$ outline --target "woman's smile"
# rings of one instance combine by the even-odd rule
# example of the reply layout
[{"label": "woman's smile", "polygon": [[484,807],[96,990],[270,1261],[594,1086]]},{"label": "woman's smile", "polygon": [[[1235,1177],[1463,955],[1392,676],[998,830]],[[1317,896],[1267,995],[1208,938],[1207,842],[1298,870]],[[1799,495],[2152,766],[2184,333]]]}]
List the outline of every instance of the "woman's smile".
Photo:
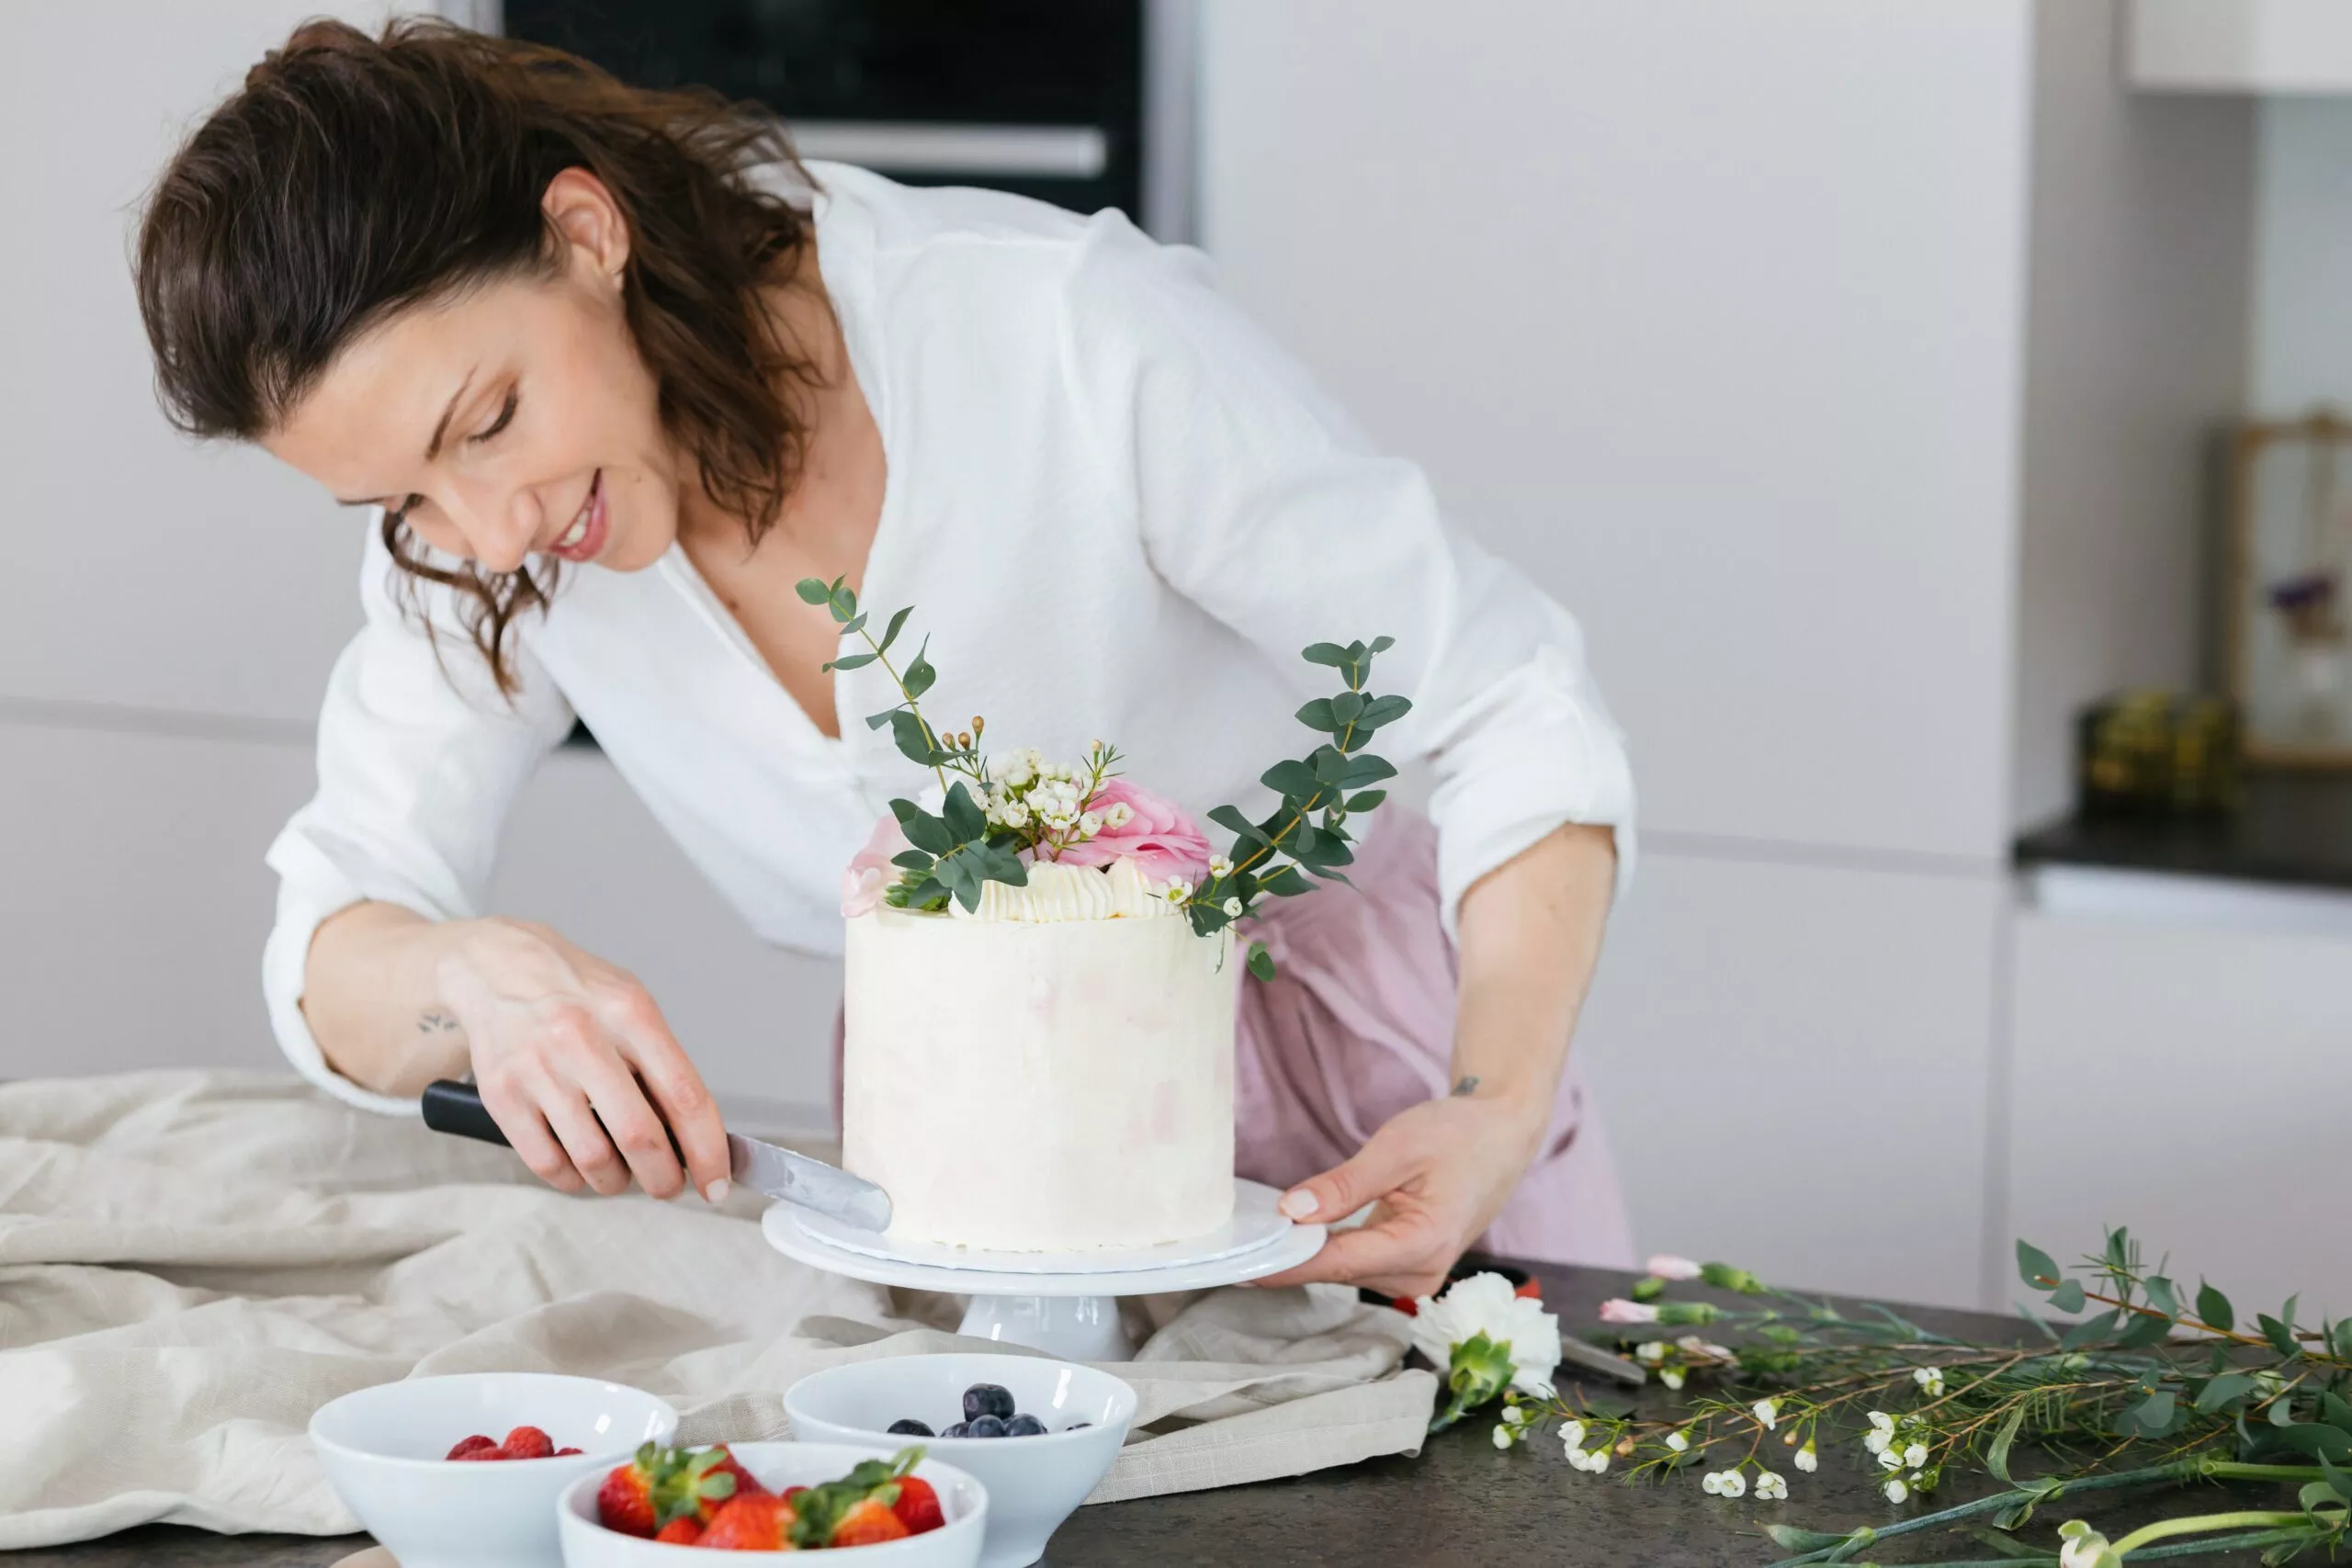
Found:
[{"label": "woman's smile", "polygon": [[600,468],[593,478],[589,491],[570,525],[548,547],[548,552],[565,560],[579,563],[592,562],[604,549],[610,534],[609,516],[603,488],[604,472]]}]

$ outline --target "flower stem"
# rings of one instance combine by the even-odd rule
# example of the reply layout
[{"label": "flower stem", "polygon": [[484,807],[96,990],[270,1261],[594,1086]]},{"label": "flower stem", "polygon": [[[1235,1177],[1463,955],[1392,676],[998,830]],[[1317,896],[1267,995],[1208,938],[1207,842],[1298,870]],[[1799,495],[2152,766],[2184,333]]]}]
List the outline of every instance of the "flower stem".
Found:
[{"label": "flower stem", "polygon": [[2256,1529],[2272,1529],[2292,1525],[2310,1526],[2310,1517],[2301,1512],[2250,1510],[2179,1517],[2152,1522],[2111,1543],[2118,1555],[2128,1558],[2136,1548],[2176,1535],[2202,1534],[2219,1530]]},{"label": "flower stem", "polygon": [[[2046,1490],[2031,1487],[2019,1487],[1875,1529],[1874,1538],[1881,1540],[1997,1511],[2019,1502],[2051,1503],[2085,1493],[2165,1482],[2181,1483],[2198,1478],[2203,1468],[2194,1461],[2177,1462],[2065,1482]],[[1770,1568],[1798,1568],[1802,1565],[1828,1561],[1842,1547],[1832,1546],[1775,1562]]]},{"label": "flower stem", "polygon": [[[2134,1562],[2178,1559],[2266,1548],[2308,1539],[2308,1531],[2294,1529],[2272,1529],[2177,1543],[2141,1551],[2133,1554]],[[2053,1568],[2062,1561],[2055,1555],[2030,1556],[1936,1561],[1920,1568]]]}]

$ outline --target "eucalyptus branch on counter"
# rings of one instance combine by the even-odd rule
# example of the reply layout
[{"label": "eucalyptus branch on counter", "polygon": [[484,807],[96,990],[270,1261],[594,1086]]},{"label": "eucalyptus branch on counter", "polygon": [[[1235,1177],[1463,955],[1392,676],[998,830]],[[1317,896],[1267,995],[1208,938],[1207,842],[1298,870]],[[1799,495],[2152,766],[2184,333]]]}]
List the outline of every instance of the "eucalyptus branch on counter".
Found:
[{"label": "eucalyptus branch on counter", "polygon": [[[2092,1568],[2233,1552],[2258,1552],[2266,1564],[2343,1548],[2352,1503],[2352,1320],[2304,1327],[2294,1298],[2242,1330],[2229,1298],[2208,1283],[2190,1295],[2160,1269],[2148,1269],[2128,1230],[2116,1229],[2099,1252],[2069,1271],[2027,1242],[2017,1245],[2020,1279],[2069,1323],[2026,1313],[2039,1338],[2025,1345],[1978,1342],[1931,1332],[1884,1305],[1852,1312],[1772,1288],[1738,1268],[1659,1257],[1629,1298],[1604,1303],[1601,1320],[1623,1329],[1686,1327],[1738,1341],[1730,1347],[1697,1336],[1639,1339],[1632,1353],[1670,1389],[1704,1384],[1670,1420],[1639,1420],[1630,1407],[1578,1398],[1514,1403],[1496,1440],[1507,1445],[1555,1425],[1573,1467],[1593,1473],[1623,1459],[1630,1477],[1657,1480],[1694,1468],[1710,1495],[1776,1502],[1790,1495],[1780,1464],[1813,1472],[1826,1446],[1852,1451],[1896,1507],[1930,1495],[1959,1470],[1983,1470],[2005,1489],[1974,1501],[1885,1524],[1826,1531],[1771,1522],[1764,1529],[1790,1555],[1773,1567],[1854,1562],[1904,1538],[1967,1526],[2002,1552],[2000,1558],[1922,1558],[1948,1568],[1978,1562]],[[2068,1520],[2047,1547],[2017,1539],[2038,1512],[2086,1494],[2222,1484],[2297,1486],[2295,1507],[2236,1507],[2158,1517],[2111,1540],[2082,1520]],[[1703,1282],[1758,1303],[1751,1308],[1668,1298],[1672,1284]],[[2047,1472],[2021,1477],[2011,1464],[2030,1448]]]}]

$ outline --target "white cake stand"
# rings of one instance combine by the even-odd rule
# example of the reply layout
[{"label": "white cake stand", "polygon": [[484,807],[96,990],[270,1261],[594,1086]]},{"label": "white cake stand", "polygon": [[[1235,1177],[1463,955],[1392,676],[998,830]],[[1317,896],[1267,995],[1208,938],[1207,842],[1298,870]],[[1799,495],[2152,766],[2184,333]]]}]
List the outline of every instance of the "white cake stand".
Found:
[{"label": "white cake stand", "polygon": [[1237,1178],[1235,1216],[1227,1225],[1204,1236],[1154,1247],[1058,1254],[985,1251],[917,1243],[895,1243],[885,1234],[858,1231],[786,1201],[776,1202],[763,1214],[763,1234],[783,1254],[827,1271],[877,1283],[970,1297],[959,1332],[1039,1349],[1068,1361],[1111,1361],[1131,1359],[1135,1347],[1121,1325],[1116,1298],[1203,1289],[1263,1278],[1312,1258],[1326,1240],[1325,1225],[1295,1224],[1275,1211],[1275,1190]]}]

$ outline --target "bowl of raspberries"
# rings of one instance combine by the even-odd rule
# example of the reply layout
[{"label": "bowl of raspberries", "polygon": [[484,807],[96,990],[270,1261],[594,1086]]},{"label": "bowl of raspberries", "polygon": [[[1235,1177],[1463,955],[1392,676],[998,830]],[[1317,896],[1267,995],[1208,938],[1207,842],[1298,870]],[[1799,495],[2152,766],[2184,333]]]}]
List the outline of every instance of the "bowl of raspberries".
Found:
[{"label": "bowl of raspberries", "polygon": [[573,1483],[555,1510],[566,1568],[657,1568],[685,1563],[695,1551],[860,1551],[862,1561],[900,1568],[972,1568],[978,1561],[989,1510],[986,1489],[962,1470],[929,1459],[920,1444],[893,1450],[865,1445],[754,1442],[686,1449],[648,1442],[621,1464]]},{"label": "bowl of raspberries", "polygon": [[555,1506],[565,1489],[585,1475],[599,1474],[645,1442],[667,1442],[676,1428],[678,1415],[669,1404],[643,1391],[594,1379],[536,1373],[470,1373],[408,1379],[356,1391],[322,1405],[311,1417],[309,1435],[329,1483],[367,1529],[407,1568],[555,1568],[561,1561]]},{"label": "bowl of raspberries", "polygon": [[933,1455],[975,1475],[989,1495],[989,1517],[980,1562],[986,1568],[1021,1568],[1040,1559],[1053,1532],[1089,1495],[1115,1461],[1137,1409],[1136,1391],[1123,1380],[1093,1368],[1039,1356],[951,1353],[891,1357],[838,1364],[803,1378],[786,1392],[785,1404],[796,1437],[812,1441],[871,1444],[920,1443]]}]

